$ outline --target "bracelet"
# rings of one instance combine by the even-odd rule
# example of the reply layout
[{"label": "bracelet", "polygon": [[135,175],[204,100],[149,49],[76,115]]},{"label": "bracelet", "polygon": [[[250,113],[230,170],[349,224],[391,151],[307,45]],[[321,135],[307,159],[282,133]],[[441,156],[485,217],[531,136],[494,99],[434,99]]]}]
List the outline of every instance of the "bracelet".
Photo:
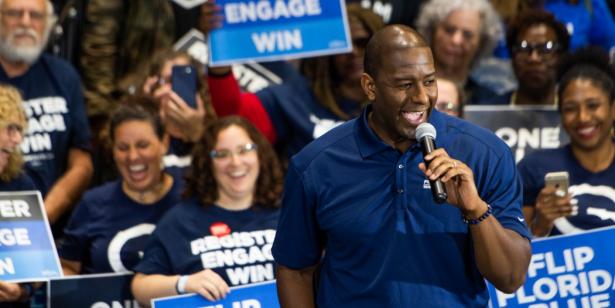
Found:
[{"label": "bracelet", "polygon": [[177,279],[176,288],[177,294],[184,294],[185,292],[185,286],[187,282],[189,276],[187,275],[182,275],[184,276],[180,276],[178,280]]},{"label": "bracelet", "polygon": [[475,225],[481,222],[487,218],[492,215],[492,208],[488,203],[487,205],[487,211],[482,214],[482,215],[475,219],[469,219],[462,215],[462,221],[467,224],[471,225]]}]

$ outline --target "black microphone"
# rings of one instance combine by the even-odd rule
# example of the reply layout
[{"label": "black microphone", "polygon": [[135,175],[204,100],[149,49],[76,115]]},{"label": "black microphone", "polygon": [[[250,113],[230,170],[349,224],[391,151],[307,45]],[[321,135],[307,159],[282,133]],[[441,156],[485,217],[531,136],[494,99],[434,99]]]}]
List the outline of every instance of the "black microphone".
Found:
[{"label": "black microphone", "polygon": [[[425,156],[433,152],[436,148],[435,143],[436,135],[436,131],[433,125],[429,123],[421,123],[416,129],[415,135],[417,140],[420,142],[422,149],[424,157]],[[439,178],[435,180],[429,180],[433,198],[436,203],[444,203],[447,198],[447,193],[444,184]],[[429,162],[424,161],[426,166],[429,166]]]}]

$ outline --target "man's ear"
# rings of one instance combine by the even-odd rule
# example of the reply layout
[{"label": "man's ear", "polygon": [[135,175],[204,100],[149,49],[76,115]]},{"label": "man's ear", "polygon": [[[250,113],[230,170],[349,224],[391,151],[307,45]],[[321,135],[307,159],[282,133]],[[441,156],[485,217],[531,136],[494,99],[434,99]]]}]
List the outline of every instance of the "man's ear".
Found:
[{"label": "man's ear", "polygon": [[363,73],[361,77],[361,86],[369,101],[371,101],[375,100],[376,95],[375,90],[375,83],[373,79],[369,74],[365,73]]}]

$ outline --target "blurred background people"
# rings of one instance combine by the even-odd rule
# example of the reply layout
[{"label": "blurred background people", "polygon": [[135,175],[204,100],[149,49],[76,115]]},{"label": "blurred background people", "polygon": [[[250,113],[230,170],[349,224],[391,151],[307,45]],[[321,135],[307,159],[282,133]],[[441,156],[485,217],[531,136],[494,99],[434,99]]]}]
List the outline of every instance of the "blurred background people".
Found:
[{"label": "blurred background people", "polygon": [[72,207],[87,187],[93,172],[93,168],[90,156],[90,136],[79,76],[69,63],[53,56],[43,53],[48,37],[56,18],[51,3],[47,0],[2,0],[0,4],[1,17],[0,22],[0,82],[11,84],[20,90],[24,98],[24,106],[29,124],[21,146],[28,173],[44,197],[45,208],[55,237],[59,236]]},{"label": "blurred background people", "polygon": [[492,53],[502,32],[502,24],[496,12],[487,0],[430,0],[423,5],[416,21],[417,29],[430,44],[433,51],[438,77],[443,77],[462,85],[467,98],[467,104],[492,101],[497,95],[496,91],[476,82],[470,74],[480,60],[489,57]]},{"label": "blurred background people", "polygon": [[[22,140],[24,131],[26,128],[26,116],[22,108],[22,99],[18,91],[13,87],[6,85],[0,85],[0,192],[36,190],[34,183],[23,171],[23,161],[19,147]],[[33,285],[29,283],[13,283],[0,281],[0,307],[29,307],[28,301],[33,291]]]},{"label": "blurred background people", "polygon": [[[524,214],[533,234],[539,236],[576,233],[595,228],[614,225],[612,218],[615,213],[615,142],[613,134],[615,115],[615,68],[609,62],[609,55],[600,48],[580,49],[561,65],[558,92],[560,98],[559,105],[562,126],[570,138],[570,144],[557,149],[541,150],[529,154],[519,163],[518,167],[524,183]],[[544,177],[547,172],[568,171],[570,187],[568,194],[558,195],[554,187],[545,187]]]},{"label": "blurred background people", "polygon": [[[266,88],[254,95],[248,93],[240,94],[238,88],[211,87],[212,102],[220,116],[239,113],[238,110],[247,109],[259,112],[258,118],[265,123],[254,123],[258,127],[273,127],[273,136],[269,138],[286,154],[281,157],[289,157],[296,153],[307,144],[332,128],[357,115],[368,102],[360,86],[360,78],[363,71],[363,59],[364,49],[370,37],[383,26],[382,19],[370,10],[363,8],[356,4],[348,4],[347,13],[353,47],[352,53],[322,57],[302,59],[300,70],[302,74],[291,77],[282,84]],[[220,103],[226,95],[226,100],[235,104],[225,106]]]},{"label": "blurred background people", "polygon": [[556,72],[560,60],[568,51],[570,37],[564,25],[555,19],[553,15],[545,11],[539,10],[527,10],[517,16],[510,24],[507,35],[507,45],[512,56],[512,63],[518,86],[517,90],[509,91],[490,104],[528,105],[557,105],[558,99],[556,91]]},{"label": "blurred background people", "polygon": [[169,140],[152,101],[146,97],[127,97],[112,116],[109,128],[115,164],[121,176],[119,179],[87,191],[75,210],[65,230],[65,236],[58,246],[60,258],[65,275],[85,274],[130,271],[139,261],[146,242],[158,221],[167,210],[180,201],[180,196],[183,186],[180,179],[176,179],[163,170],[163,157],[167,151]]},{"label": "blurred background people", "polygon": [[437,100],[435,106],[436,109],[440,111],[456,117],[463,117],[464,98],[463,91],[457,84],[450,80],[445,78],[437,78],[438,94]]},{"label": "blurred background people", "polygon": [[17,90],[11,86],[0,84],[0,191],[9,191],[36,190],[33,181],[23,172],[23,158],[19,146],[23,138],[24,131],[27,127],[26,116],[22,107],[22,100],[21,96]]},{"label": "blurred background people", "polygon": [[[186,184],[188,199],[172,208],[159,223],[145,252],[143,259],[135,269],[137,273],[132,284],[133,293],[140,303],[147,304],[153,298],[193,292],[199,293],[210,300],[219,299],[228,293],[228,287],[274,279],[274,268],[271,248],[279,214],[278,201],[282,188],[282,172],[273,148],[254,126],[244,118],[233,116],[219,119],[207,125],[203,136],[196,145],[193,153],[192,168]],[[233,260],[223,260],[226,253],[234,255]],[[235,243],[231,246],[219,244],[228,241]],[[239,242],[232,239],[243,238]]]}]

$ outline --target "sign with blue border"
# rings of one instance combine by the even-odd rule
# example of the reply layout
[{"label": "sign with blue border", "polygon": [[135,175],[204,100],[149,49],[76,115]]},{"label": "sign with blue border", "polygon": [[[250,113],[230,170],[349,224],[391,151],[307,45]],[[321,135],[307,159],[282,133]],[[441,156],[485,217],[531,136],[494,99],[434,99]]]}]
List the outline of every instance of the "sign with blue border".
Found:
[{"label": "sign with blue border", "polygon": [[62,272],[55,246],[44,209],[42,198],[38,191],[24,191],[22,192],[0,192],[0,280],[13,282],[34,281],[42,281],[55,277],[62,277]]},{"label": "sign with blue border", "polygon": [[215,302],[211,302],[198,294],[189,294],[163,298],[152,300],[152,308],[189,308],[193,307],[206,308],[279,308],[280,306],[278,301],[275,280],[261,283],[245,285],[231,288],[231,291],[226,298]]},{"label": "sign with blue border", "polygon": [[220,5],[224,16],[221,28],[213,30],[209,35],[208,42],[210,49],[210,62],[212,66],[218,66],[255,61],[258,62],[346,53],[352,50],[349,28],[346,16],[345,4],[344,0],[217,0],[216,4]]},{"label": "sign with blue border", "polygon": [[522,307],[545,308],[574,307],[608,307],[615,303],[615,245],[610,244],[615,236],[615,226],[602,229],[597,229],[578,234],[557,236],[541,239],[537,239],[532,242],[532,255],[525,285],[512,294],[506,294],[496,290],[493,286],[488,284],[492,307]]}]

